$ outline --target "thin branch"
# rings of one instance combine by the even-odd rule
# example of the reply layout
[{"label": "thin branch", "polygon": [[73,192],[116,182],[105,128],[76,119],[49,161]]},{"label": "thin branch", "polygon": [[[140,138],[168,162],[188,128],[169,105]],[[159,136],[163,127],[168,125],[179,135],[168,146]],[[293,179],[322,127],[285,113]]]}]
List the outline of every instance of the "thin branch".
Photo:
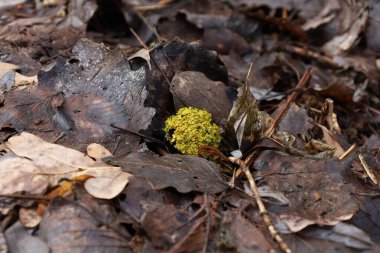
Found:
[{"label": "thin branch", "polygon": [[207,215],[206,230],[205,239],[202,251],[202,253],[207,253],[207,249],[209,238],[210,231],[211,225],[211,216],[209,202],[208,196],[205,192],[204,194],[204,198],[206,206],[206,217]]},{"label": "thin branch", "polygon": [[168,6],[169,4],[173,2],[173,0],[160,0],[160,1],[154,4],[148,5],[142,5],[133,7],[134,10],[139,11],[148,11],[159,10],[164,8]]},{"label": "thin branch", "polygon": [[265,223],[270,233],[274,240],[278,243],[279,247],[282,251],[286,253],[290,253],[292,252],[285,241],[282,238],[280,234],[276,229],[273,224],[273,222],[265,206],[263,201],[260,196],[259,193],[257,186],[252,175],[247,166],[245,162],[240,159],[232,157],[230,157],[231,162],[233,162],[238,165],[239,165],[242,170],[245,174],[248,180],[250,187],[251,190],[254,194],[253,198],[254,197],[257,204],[259,208],[260,215],[262,216]]},{"label": "thin branch", "polygon": [[43,196],[30,195],[12,194],[0,194],[0,198],[5,198],[18,199],[31,200],[46,201],[50,201],[52,199],[51,197]]},{"label": "thin branch", "polygon": [[354,143],[354,144],[350,146],[350,148],[345,151],[339,158],[339,160],[341,160],[345,158],[356,146],[356,143]]},{"label": "thin branch", "polygon": [[[285,105],[283,109],[276,117],[274,121],[270,127],[265,131],[264,136],[269,137],[272,135],[275,129],[281,121],[288,111],[291,105],[294,101],[298,92],[294,91],[288,96]],[[311,76],[310,72],[310,68],[309,70],[306,70],[301,78],[295,88],[295,90],[299,90],[303,88],[307,83]]]},{"label": "thin branch", "polygon": [[359,154],[358,156],[361,163],[364,169],[369,177],[375,185],[378,185],[378,182],[376,178],[372,172],[371,171],[362,154]]}]

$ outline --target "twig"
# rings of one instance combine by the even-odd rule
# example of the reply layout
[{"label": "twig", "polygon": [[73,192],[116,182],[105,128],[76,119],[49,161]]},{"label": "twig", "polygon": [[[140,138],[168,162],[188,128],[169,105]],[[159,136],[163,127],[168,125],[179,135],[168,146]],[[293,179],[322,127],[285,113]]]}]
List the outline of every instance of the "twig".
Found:
[{"label": "twig", "polygon": [[205,239],[202,251],[202,253],[207,253],[207,247],[209,238],[211,223],[211,216],[209,204],[208,196],[205,192],[204,194],[204,198],[206,205],[206,216],[207,214],[206,230]]},{"label": "twig", "polygon": [[146,45],[139,35],[135,32],[133,28],[130,27],[129,29],[130,31],[142,47],[143,47],[147,50],[149,50],[148,46]]},{"label": "twig", "polygon": [[380,195],[380,193],[372,193],[358,192],[354,192],[351,194],[362,196],[375,197],[379,197]]},{"label": "twig", "polygon": [[147,27],[156,37],[157,40],[161,42],[162,41],[161,37],[158,33],[156,28],[150,24],[148,20],[144,17],[142,13],[138,11],[136,11],[137,16],[141,19],[141,20]]},{"label": "twig", "polygon": [[114,155],[120,143],[121,138],[120,135],[117,137],[116,143],[111,153],[113,155]]},{"label": "twig", "polygon": [[168,251],[168,253],[172,253],[181,252],[181,248],[192,235],[194,235],[194,233],[198,233],[201,228],[201,225],[206,221],[206,217],[204,216],[198,220],[196,224],[193,225],[185,236]]},{"label": "twig", "polygon": [[370,111],[378,115],[380,115],[380,110],[378,110],[370,106],[366,105],[366,108]]},{"label": "twig", "polygon": [[[276,117],[274,121],[270,127],[265,131],[264,136],[269,137],[272,135],[275,129],[281,121],[288,111],[291,105],[295,99],[298,92],[294,91],[287,97],[286,103],[283,109]],[[301,78],[295,88],[295,90],[298,90],[304,87],[308,81],[311,76],[310,72],[310,68],[306,70]]]},{"label": "twig", "polygon": [[262,216],[265,223],[270,233],[274,240],[278,243],[279,247],[282,251],[286,253],[290,253],[292,252],[285,241],[284,241],[279,233],[274,226],[271,218],[259,194],[256,183],[255,183],[254,179],[245,162],[240,159],[232,157],[230,157],[231,162],[233,162],[238,165],[239,165],[242,170],[245,174],[248,180],[250,187],[251,190],[254,194],[253,198],[254,197],[257,204],[259,208],[260,215]]},{"label": "twig", "polygon": [[132,130],[121,128],[113,124],[111,124],[111,127],[115,128],[123,132],[124,132],[136,135],[142,138],[145,138],[157,143],[162,144],[163,144],[165,143],[153,137],[148,136]]},{"label": "twig", "polygon": [[51,143],[55,143],[60,139],[65,136],[65,134],[63,131],[58,137],[54,139]]},{"label": "twig", "polygon": [[371,172],[369,167],[364,159],[363,155],[361,154],[358,155],[358,156],[361,163],[364,169],[369,177],[375,185],[378,185],[378,182],[376,178],[372,172]]},{"label": "twig", "polygon": [[5,198],[20,199],[31,200],[46,201],[50,201],[52,199],[51,197],[43,196],[28,195],[12,194],[0,194],[0,198]]},{"label": "twig", "polygon": [[[296,86],[288,97],[285,105],[283,109],[277,116],[270,127],[265,131],[264,136],[270,138],[276,128],[286,114],[294,100],[295,100],[297,93],[297,91],[302,90],[302,89],[306,84],[311,76],[310,71],[311,70],[308,70],[304,72],[304,73]],[[257,153],[257,150],[253,150],[244,160],[244,163],[249,167],[253,161],[253,160]],[[246,80],[245,85],[247,85],[246,83],[249,77],[252,67],[253,63],[252,63],[248,72]],[[236,172],[236,177],[240,176],[242,172],[241,168],[239,168]],[[233,181],[229,181],[229,185],[233,185]]]},{"label": "twig", "polygon": [[172,0],[160,0],[160,1],[154,4],[149,5],[145,5],[135,6],[133,9],[137,11],[150,11],[162,9],[166,7],[166,6],[172,2],[174,1]]},{"label": "twig", "polygon": [[312,51],[309,50],[301,47],[291,46],[292,45],[288,45],[284,46],[281,46],[279,49],[283,51],[286,51],[290,53],[293,53],[300,56],[310,58],[314,60],[316,60],[320,62],[332,66],[330,67],[338,68],[342,67],[335,62],[334,62],[332,58],[328,56],[320,54],[320,53]]},{"label": "twig", "polygon": [[345,158],[356,146],[356,143],[354,143],[354,144],[350,146],[351,147],[347,149],[339,158],[339,160],[341,160]]}]

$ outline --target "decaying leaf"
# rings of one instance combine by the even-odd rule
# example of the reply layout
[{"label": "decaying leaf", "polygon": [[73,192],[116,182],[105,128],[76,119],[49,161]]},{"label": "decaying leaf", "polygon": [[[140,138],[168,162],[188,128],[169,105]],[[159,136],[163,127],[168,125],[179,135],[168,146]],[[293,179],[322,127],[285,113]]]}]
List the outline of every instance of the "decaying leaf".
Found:
[{"label": "decaying leaf", "polygon": [[[144,242],[145,247],[152,244],[153,246],[158,247],[164,251],[168,251],[173,247],[189,250],[191,252],[195,252],[202,248],[204,240],[205,232],[202,228],[205,223],[205,216],[195,216],[199,212],[198,205],[205,205],[203,195],[204,194],[196,195],[192,193],[184,194],[171,189],[154,190],[146,179],[139,177],[133,177],[128,185],[118,199],[122,212],[122,217],[131,223],[135,226],[141,226],[150,238],[150,240]],[[214,196],[208,196],[211,203],[215,201]],[[192,231],[196,233],[188,235]]]},{"label": "decaying leaf", "polygon": [[[155,113],[155,109],[144,105],[148,93],[144,84],[146,72],[144,68],[135,71],[131,70],[128,62],[119,49],[109,50],[104,46],[84,39],[78,42],[74,49],[73,59],[67,60],[60,59],[52,69],[46,72],[41,71],[38,76],[39,82],[38,86],[11,92],[4,100],[5,107],[1,108],[0,126],[14,128],[18,131],[26,131],[34,133],[44,138],[53,140],[59,136],[64,135],[63,138],[57,138],[58,142],[84,151],[85,147],[92,142],[100,143],[110,148],[118,146],[116,136],[129,139],[128,143],[134,143],[129,151],[138,147],[138,138],[121,130],[126,129],[137,132],[148,128]],[[31,111],[35,112],[33,114],[27,113]]]},{"label": "decaying leaf", "polygon": [[[94,247],[100,252],[129,252],[128,241],[123,234],[125,234],[124,229],[120,226],[114,227],[114,229],[109,229],[108,224],[117,223],[106,220],[112,218],[116,220],[114,215],[112,215],[101,207],[100,204],[92,200],[87,201],[87,206],[61,199],[56,199],[51,204],[47,210],[47,214],[43,218],[40,225],[40,229],[39,238],[45,240],[52,252],[80,252],[93,251]],[[106,215],[110,215],[108,219]],[[93,218],[98,216],[98,219]]]},{"label": "decaying leaf", "polygon": [[162,157],[157,157],[149,153],[142,152],[142,153],[134,152],[123,158],[110,158],[109,162],[121,166],[124,171],[130,172],[136,176],[144,177],[152,184],[155,189],[162,189],[168,187],[174,187],[180,192],[184,193],[192,191],[197,191],[211,194],[221,192],[227,189],[228,185],[221,178],[219,165],[203,158],[190,155],[182,155],[172,154]]},{"label": "decaying leaf", "polygon": [[353,185],[346,183],[347,179],[344,178],[344,173],[349,173],[349,168],[341,162],[336,159],[315,159],[292,156],[273,151],[264,151],[255,162],[255,167],[262,173],[268,173],[271,175],[265,177],[265,180],[271,188],[284,192],[285,196],[289,199],[290,203],[289,207],[280,213],[281,220],[286,223],[291,231],[298,231],[311,224],[330,225],[338,224],[341,220],[349,220],[358,209],[358,203],[351,193],[354,189]]},{"label": "decaying leaf", "polygon": [[[223,215],[219,229],[217,241],[218,246],[220,250],[227,248],[231,250],[233,249],[239,252],[246,253],[254,251],[262,253],[267,252],[272,250],[271,246],[263,235],[255,225],[253,224],[240,213],[231,211],[227,211]],[[246,237],[247,234],[251,235],[253,237]]]},{"label": "decaying leaf", "polygon": [[[191,1],[153,0],[44,0],[36,1],[0,0],[0,210],[1,214],[0,252],[44,253],[51,252],[171,252],[264,252],[280,250],[293,253],[313,252],[380,253],[380,221],[378,185],[372,183],[380,180],[379,122],[380,68],[380,25],[378,0],[282,0]],[[172,149],[165,149],[163,123],[181,106],[205,107],[224,130],[220,150],[209,149],[214,162],[193,156],[167,154]],[[246,169],[250,185],[248,190],[246,177],[234,177],[237,167],[227,162],[227,153],[232,150],[247,166],[257,184],[256,189]],[[295,85],[305,71],[312,76],[302,88]],[[334,98],[334,107],[323,107],[323,101]],[[358,147],[340,156],[352,143]],[[285,110],[280,101],[287,97]],[[229,190],[228,180],[237,188]],[[269,215],[278,233],[270,226]],[[120,166],[105,164],[107,160]],[[275,121],[264,112],[272,113]]]},{"label": "decaying leaf", "polygon": [[[360,1],[356,4],[359,6],[350,6],[351,13],[348,14],[353,22],[348,26],[346,31],[342,34],[338,35],[328,42],[323,46],[323,50],[327,53],[331,55],[338,55],[348,51],[350,49],[355,45],[359,39],[359,36],[363,31],[368,19],[368,13],[369,11],[367,6]],[[365,5],[360,7],[360,4]]]}]

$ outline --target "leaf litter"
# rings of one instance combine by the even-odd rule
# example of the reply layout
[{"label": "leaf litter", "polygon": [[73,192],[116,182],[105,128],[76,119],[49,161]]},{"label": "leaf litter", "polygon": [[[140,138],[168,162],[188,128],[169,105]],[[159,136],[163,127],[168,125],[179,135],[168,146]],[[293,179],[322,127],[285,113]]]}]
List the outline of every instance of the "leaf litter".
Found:
[{"label": "leaf litter", "polygon": [[[244,0],[231,2],[213,1],[112,1],[63,1],[8,1],[0,6],[0,104],[1,178],[0,205],[2,216],[1,250],[13,252],[85,252],[266,252],[270,251],[299,252],[379,252],[378,210],[380,155],[379,129],[380,73],[378,61],[378,4],[374,1],[351,1],[335,0],[309,2],[301,0],[277,1]],[[204,108],[211,114],[223,137],[219,150],[211,147],[199,147],[199,156],[183,155],[165,140],[165,120],[182,107]]]}]

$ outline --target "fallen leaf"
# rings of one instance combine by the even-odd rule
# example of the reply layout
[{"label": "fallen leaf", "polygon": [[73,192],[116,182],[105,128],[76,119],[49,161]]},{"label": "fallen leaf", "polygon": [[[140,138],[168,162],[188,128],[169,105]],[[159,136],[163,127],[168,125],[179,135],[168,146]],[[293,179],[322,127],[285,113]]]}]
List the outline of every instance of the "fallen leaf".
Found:
[{"label": "fallen leaf", "polygon": [[[45,138],[53,140],[57,137],[57,142],[84,151],[86,146],[92,142],[100,143],[111,149],[115,147],[123,148],[126,153],[138,148],[139,136],[122,131],[126,129],[137,132],[148,128],[155,113],[155,109],[144,104],[148,94],[145,84],[146,71],[143,67],[135,71],[131,70],[128,61],[119,49],[109,50],[104,46],[88,40],[84,39],[77,43],[73,50],[73,58],[67,61],[62,59],[58,60],[51,70],[46,72],[42,71],[38,74],[39,85],[28,89],[18,89],[6,95],[4,102],[5,107],[1,108],[0,126],[13,128],[19,131],[28,131]],[[118,145],[117,137],[128,139],[129,150],[125,150],[125,145]],[[32,110],[33,114],[27,113]],[[115,150],[117,154],[119,149]]]},{"label": "fallen leaf", "polygon": [[[229,211],[225,212],[220,223],[218,234],[219,236],[216,243],[218,244],[220,250],[227,248],[231,251],[236,250],[236,252],[248,253],[253,251],[258,252],[267,252],[272,250],[272,247],[268,241],[265,236],[259,229],[240,213],[235,211]],[[249,233],[250,237],[245,236]]]},{"label": "fallen leaf", "polygon": [[110,152],[105,148],[101,145],[96,143],[91,143],[93,144],[88,145],[87,150],[87,155],[96,160],[99,161],[103,158],[106,157],[112,156],[111,152]]},{"label": "fallen leaf", "polygon": [[189,155],[184,155],[172,154],[162,157],[157,157],[149,153],[140,153],[134,152],[123,158],[110,158],[107,162],[121,166],[124,171],[130,172],[136,176],[143,177],[147,179],[152,184],[155,189],[162,189],[170,186],[175,188],[180,192],[184,193],[192,191],[197,191],[212,194],[224,191],[228,188],[228,185],[221,179],[219,166],[215,163],[207,160],[203,158]]},{"label": "fallen leaf", "polygon": [[264,112],[260,111],[258,106],[258,102],[252,94],[249,89],[247,85],[243,85],[245,86],[239,88],[238,98],[234,103],[232,108],[228,119],[226,133],[229,138],[236,138],[239,146],[242,151],[251,146],[254,140],[256,140],[260,137],[267,127],[268,123],[270,119],[270,116]]},{"label": "fallen leaf", "polygon": [[362,196],[362,204],[360,209],[353,217],[350,221],[351,223],[365,232],[371,237],[372,241],[379,245],[380,241],[380,214],[378,211],[380,206],[380,202],[378,198],[374,198],[370,196]]},{"label": "fallen leaf", "polygon": [[0,87],[4,87],[6,91],[8,91],[13,87],[32,85],[38,84],[37,75],[33,76],[26,76],[16,72],[20,68],[16,65],[2,62],[0,62]]},{"label": "fallen leaf", "polygon": [[128,60],[131,60],[135,58],[141,58],[147,62],[150,70],[152,69],[150,62],[150,51],[147,49],[143,48],[141,49],[135,53],[128,57]]},{"label": "fallen leaf", "polygon": [[357,43],[360,38],[359,36],[363,31],[367,22],[368,18],[368,8],[363,2],[359,2],[355,5],[350,6],[352,11],[351,16],[352,22],[345,32],[336,36],[331,40],[326,43],[322,48],[325,52],[331,55],[338,55],[348,51]]},{"label": "fallen leaf", "polygon": [[41,221],[41,217],[38,213],[38,210],[34,207],[21,207],[19,211],[19,222],[24,226],[27,228],[33,228],[39,225],[40,221]]},{"label": "fallen leaf", "polygon": [[311,224],[330,225],[337,225],[340,221],[350,219],[359,208],[359,203],[351,193],[355,188],[349,182],[344,173],[349,173],[350,169],[347,165],[335,158],[329,159],[316,159],[294,156],[290,156],[279,152],[271,151],[263,151],[254,163],[254,167],[261,172],[257,175],[263,174],[267,174],[264,179],[270,187],[284,193],[290,202],[289,206],[278,213],[282,221],[288,225],[291,231],[298,231]]},{"label": "fallen leaf", "polygon": [[109,199],[113,198],[119,194],[124,188],[132,175],[128,173],[121,171],[120,167],[113,167],[103,163],[95,161],[81,152],[58,145],[49,143],[34,135],[25,132],[17,136],[11,137],[5,145],[13,153],[7,152],[0,161],[1,168],[0,172],[3,187],[0,192],[2,194],[11,194],[19,192],[26,192],[30,194],[40,194],[46,189],[48,185],[56,185],[62,178],[73,178],[82,175],[88,175],[94,177],[85,181],[85,187],[87,191],[95,197]]},{"label": "fallen leaf", "polygon": [[[205,225],[205,216],[201,215],[196,215],[205,203],[204,195],[191,193],[186,194],[180,193],[171,188],[159,190],[154,190],[146,179],[139,177],[133,177],[129,184],[118,198],[118,202],[122,211],[120,215],[132,226],[140,226],[146,233],[149,238],[149,242],[156,247],[158,247],[164,251],[180,252],[185,249],[194,252],[202,248],[204,242],[205,230],[201,228]],[[210,194],[208,198],[211,205],[216,204],[216,199]],[[214,218],[212,218],[212,224],[217,224]],[[154,251],[151,248],[149,252]]]},{"label": "fallen leaf", "polygon": [[85,182],[84,186],[88,193],[97,198],[104,199],[111,199],[117,196],[125,188],[128,183],[130,178],[134,176],[129,173],[123,172],[120,168],[116,168],[100,169],[96,171],[90,171],[86,173],[90,175],[95,177],[89,179]]},{"label": "fallen leaf", "polygon": [[[101,205],[94,200],[86,201],[88,205],[73,202],[59,198],[52,201],[47,210],[46,214],[43,218],[40,224],[39,237],[47,243],[52,252],[71,252],[76,253],[96,250],[99,252],[130,252],[128,244],[128,238],[125,238],[125,228],[119,225],[116,227],[112,224],[117,222],[108,222],[106,216],[107,212],[101,213],[105,210],[98,205]],[[115,229],[109,229],[109,226],[113,227]],[[114,215],[111,216],[115,219]],[[95,216],[99,218],[94,218]]]},{"label": "fallen leaf", "polygon": [[[221,82],[216,82],[209,79],[201,72],[189,71],[185,71],[176,74],[173,78],[170,85],[173,96],[176,109],[184,107],[192,107],[205,109],[210,113],[217,124],[225,122],[228,117],[231,107],[232,107],[226,93],[226,86]],[[216,97],[215,94],[219,94]]]},{"label": "fallen leaf", "polygon": [[347,223],[342,222],[332,227],[313,227],[313,228],[303,232],[302,235],[305,236],[331,241],[337,242],[345,245],[348,247],[353,248],[359,250],[368,250],[372,248],[373,243],[369,237],[365,232],[358,228],[352,225]]},{"label": "fallen leaf", "polygon": [[24,227],[20,222],[16,222],[5,232],[6,240],[7,238],[8,250],[11,252],[22,253],[20,252],[27,253],[49,253],[50,250],[47,244],[42,240],[36,236],[31,235],[30,231]]},{"label": "fallen leaf", "polygon": [[319,13],[315,16],[308,20],[302,25],[302,29],[305,31],[315,29],[320,26],[324,24],[328,23],[337,16],[337,13],[340,9],[339,1],[335,0],[329,0],[324,2],[324,4],[323,8],[321,8]]},{"label": "fallen leaf", "polygon": [[336,139],[336,138],[332,132],[330,131],[325,127],[319,124],[318,125],[321,129],[323,133],[324,138],[326,143],[331,146],[337,149],[335,151],[333,156],[339,158],[345,151],[341,145]]}]

